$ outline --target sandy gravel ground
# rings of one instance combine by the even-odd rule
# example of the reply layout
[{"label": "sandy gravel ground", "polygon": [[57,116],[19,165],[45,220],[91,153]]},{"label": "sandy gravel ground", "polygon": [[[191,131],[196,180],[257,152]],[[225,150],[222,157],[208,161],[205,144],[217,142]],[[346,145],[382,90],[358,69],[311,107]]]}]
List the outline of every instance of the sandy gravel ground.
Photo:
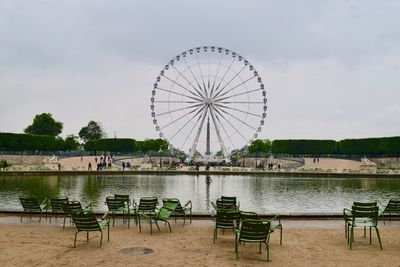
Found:
[{"label": "sandy gravel ground", "polygon": [[[380,227],[384,250],[380,250],[374,233],[371,246],[367,238],[363,238],[361,230],[357,232],[353,250],[348,249],[344,235],[343,224],[342,220],[332,221],[284,221],[284,236],[283,245],[279,246],[279,233],[274,233],[271,237],[271,261],[267,263],[265,253],[258,254],[258,245],[251,244],[241,245],[239,249],[239,260],[235,260],[234,245],[234,234],[228,231],[220,235],[215,245],[212,240],[213,225],[211,221],[195,220],[190,224],[183,227],[180,221],[171,223],[173,233],[169,233],[163,225],[160,232],[156,231],[150,236],[149,226],[145,225],[141,234],[138,227],[134,226],[129,229],[120,223],[110,229],[111,239],[109,243],[105,241],[102,248],[99,248],[99,233],[92,233],[88,243],[84,232],[79,235],[77,248],[72,248],[75,228],[70,225],[63,231],[60,218],[57,223],[50,224],[46,220],[39,224],[36,218],[31,221],[27,218],[21,225],[16,217],[1,217],[0,222],[0,261],[2,266],[160,266],[400,266],[400,222],[396,221]],[[144,247],[153,249],[152,253],[142,255],[134,254],[127,255],[120,252],[121,248]]]}]

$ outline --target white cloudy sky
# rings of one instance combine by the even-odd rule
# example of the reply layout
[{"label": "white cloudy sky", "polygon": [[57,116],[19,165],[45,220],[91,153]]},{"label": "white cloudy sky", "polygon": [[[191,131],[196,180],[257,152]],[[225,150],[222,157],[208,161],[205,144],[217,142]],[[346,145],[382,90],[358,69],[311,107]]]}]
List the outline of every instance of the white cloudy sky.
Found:
[{"label": "white cloudy sky", "polygon": [[150,98],[153,83],[161,68],[172,58],[184,50],[201,45],[214,45],[229,48],[238,52],[252,62],[265,83],[269,102],[266,123],[260,137],[273,139],[292,138],[309,138],[338,139],[351,137],[391,136],[400,134],[400,2],[396,0],[374,1],[365,0],[309,1],[270,1],[266,0],[228,1],[205,0],[197,1],[65,0],[0,0],[0,132],[22,132],[37,113],[51,112],[54,118],[64,123],[63,136],[76,133],[91,120],[101,121],[108,136],[131,137],[139,139],[157,136],[150,114]]}]

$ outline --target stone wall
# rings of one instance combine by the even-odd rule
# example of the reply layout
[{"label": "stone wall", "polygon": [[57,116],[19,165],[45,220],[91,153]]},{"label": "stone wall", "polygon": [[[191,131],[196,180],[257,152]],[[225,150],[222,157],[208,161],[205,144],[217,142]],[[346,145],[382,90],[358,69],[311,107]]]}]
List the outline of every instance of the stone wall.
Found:
[{"label": "stone wall", "polygon": [[398,157],[393,157],[389,158],[368,158],[372,161],[376,163],[378,168],[400,168],[400,158]]},{"label": "stone wall", "polygon": [[49,156],[37,155],[0,155],[0,159],[5,160],[6,160],[8,164],[17,165],[43,165],[43,160]]}]

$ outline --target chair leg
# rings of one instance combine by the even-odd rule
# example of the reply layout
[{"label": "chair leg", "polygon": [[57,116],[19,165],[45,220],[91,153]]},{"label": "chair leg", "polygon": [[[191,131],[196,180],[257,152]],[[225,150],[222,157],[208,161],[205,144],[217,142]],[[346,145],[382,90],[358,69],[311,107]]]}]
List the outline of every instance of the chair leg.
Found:
[{"label": "chair leg", "polygon": [[235,241],[235,246],[236,260],[238,260],[238,242],[237,237]]},{"label": "chair leg", "polygon": [[184,217],[183,228],[185,225],[186,217],[186,213],[185,212]]},{"label": "chair leg", "polygon": [[366,227],[364,225],[364,238],[366,238]]},{"label": "chair leg", "polygon": [[87,231],[87,242],[89,242],[89,231]]},{"label": "chair leg", "polygon": [[280,226],[280,245],[282,245],[283,233],[283,228],[284,227]]},{"label": "chair leg", "polygon": [[350,251],[352,249],[352,245],[354,236],[354,229],[352,225],[350,233],[350,241],[349,239],[350,247]]},{"label": "chair leg", "polygon": [[150,220],[150,226],[151,236],[152,234],[152,219],[150,218],[149,222]]},{"label": "chair leg", "polygon": [[370,242],[370,246],[372,244],[371,233],[371,227],[369,227],[369,234]]},{"label": "chair leg", "polygon": [[267,261],[270,261],[270,256],[269,245],[267,242],[266,247]]},{"label": "chair leg", "polygon": [[381,241],[379,231],[377,227],[375,227],[376,232],[380,246],[380,249],[383,250]]},{"label": "chair leg", "polygon": [[141,223],[140,216],[138,216],[139,227],[139,231],[141,234]]},{"label": "chair leg", "polygon": [[257,253],[261,254],[261,241],[259,244],[259,252]]},{"label": "chair leg", "polygon": [[109,224],[107,225],[108,235],[108,243],[110,240],[110,233]]},{"label": "chair leg", "polygon": [[216,238],[217,240],[217,228],[215,228],[214,231],[213,240],[214,245],[215,243]]},{"label": "chair leg", "polygon": [[21,217],[20,222],[21,224],[23,219],[24,214],[25,213],[21,213]]},{"label": "chair leg", "polygon": [[[157,220],[154,220],[155,223],[159,231],[160,231],[160,230]],[[165,226],[167,222],[168,221],[165,221]]]},{"label": "chair leg", "polygon": [[100,245],[100,247],[102,247],[103,233],[103,231],[99,231],[101,232]]},{"label": "chair leg", "polygon": [[169,230],[171,234],[172,232],[171,227],[169,222],[167,221],[166,221],[168,224]]},{"label": "chair leg", "polygon": [[73,247],[75,248],[76,247],[76,243],[77,235],[79,232],[78,230],[75,234],[74,245]]}]

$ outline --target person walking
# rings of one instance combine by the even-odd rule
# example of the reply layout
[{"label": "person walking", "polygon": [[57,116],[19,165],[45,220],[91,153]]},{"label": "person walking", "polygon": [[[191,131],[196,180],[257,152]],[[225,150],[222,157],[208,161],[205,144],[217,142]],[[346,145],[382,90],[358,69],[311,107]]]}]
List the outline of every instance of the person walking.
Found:
[{"label": "person walking", "polygon": [[122,164],[123,172],[125,169],[125,162],[123,162]]},{"label": "person walking", "polygon": [[88,164],[88,171],[92,171],[92,166],[90,161]]}]

